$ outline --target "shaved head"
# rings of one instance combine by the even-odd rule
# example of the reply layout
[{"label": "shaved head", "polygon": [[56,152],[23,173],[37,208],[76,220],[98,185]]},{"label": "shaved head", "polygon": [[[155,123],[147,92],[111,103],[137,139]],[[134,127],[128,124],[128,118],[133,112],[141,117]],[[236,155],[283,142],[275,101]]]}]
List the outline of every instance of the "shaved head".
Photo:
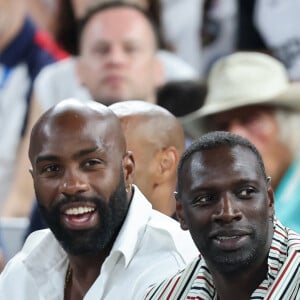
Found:
[{"label": "shaved head", "polygon": [[[41,135],[49,139],[57,130],[61,130],[62,126],[65,130],[69,130],[80,133],[84,125],[88,125],[85,129],[93,132],[97,127],[101,126],[107,132],[101,137],[101,141],[105,147],[113,147],[117,146],[120,152],[124,154],[126,150],[126,142],[118,119],[112,111],[106,106],[96,102],[92,101],[84,104],[80,101],[75,99],[66,99],[44,113],[36,123],[32,130],[31,134],[29,152],[29,156],[32,161],[33,156],[38,147],[43,145],[39,143]],[[114,135],[112,139],[112,131]]]},{"label": "shaved head", "polygon": [[144,135],[159,147],[167,147],[173,145],[181,154],[184,150],[185,146],[184,133],[181,125],[175,116],[167,110],[160,106],[147,102],[135,100],[136,101],[119,102],[109,106],[112,111],[116,114],[120,121],[126,136],[133,133],[131,132],[139,128],[143,128]]},{"label": "shaved head", "polygon": [[175,209],[175,202],[173,195],[176,183],[177,165],[180,157],[185,147],[185,141],[182,127],[174,115],[167,110],[155,104],[142,101],[126,101],[118,102],[108,107],[115,113],[120,120],[125,136],[128,150],[132,151],[136,166],[135,171],[134,182],[141,190],[152,204],[154,208],[170,216],[174,215]]}]

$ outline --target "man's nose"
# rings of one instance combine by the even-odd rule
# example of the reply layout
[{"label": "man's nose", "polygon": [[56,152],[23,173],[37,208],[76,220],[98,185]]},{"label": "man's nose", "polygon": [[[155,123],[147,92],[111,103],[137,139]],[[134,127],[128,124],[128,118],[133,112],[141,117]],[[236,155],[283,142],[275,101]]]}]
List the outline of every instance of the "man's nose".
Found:
[{"label": "man's nose", "polygon": [[227,223],[229,223],[234,220],[239,220],[242,218],[242,214],[234,197],[230,192],[225,192],[221,197],[217,206],[216,212],[214,213],[213,218],[216,221],[221,221]]},{"label": "man's nose", "polygon": [[60,190],[61,188],[61,193],[67,196],[75,195],[83,193],[89,190],[89,183],[86,175],[81,172],[78,170],[69,170],[65,172],[65,176],[63,176],[61,183]]},{"label": "man's nose", "polygon": [[123,48],[119,46],[115,46],[110,49],[108,56],[108,61],[112,64],[121,64],[125,62],[126,60],[126,54]]}]

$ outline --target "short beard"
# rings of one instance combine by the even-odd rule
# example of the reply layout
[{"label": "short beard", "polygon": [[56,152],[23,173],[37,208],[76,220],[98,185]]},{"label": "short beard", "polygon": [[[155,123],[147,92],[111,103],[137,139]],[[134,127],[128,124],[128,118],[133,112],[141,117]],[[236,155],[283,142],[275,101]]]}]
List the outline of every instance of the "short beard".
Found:
[{"label": "short beard", "polygon": [[264,247],[265,241],[256,235],[256,238],[253,238],[253,244],[256,239],[257,246],[256,248],[253,246],[249,247],[246,249],[240,249],[237,251],[226,252],[220,251],[216,251],[210,250],[208,254],[205,249],[206,254],[202,253],[206,259],[209,264],[220,273],[225,274],[228,276],[232,275],[235,276],[235,274],[239,275],[244,270],[251,268],[251,265],[255,264],[258,258],[261,254],[259,249]]},{"label": "short beard", "polygon": [[[127,214],[128,208],[127,194],[124,182],[121,175],[119,183],[109,200],[108,203],[102,198],[95,197],[91,198],[86,197],[76,196],[65,198],[60,201],[49,210],[47,209],[38,201],[39,208],[42,216],[49,227],[65,251],[72,255],[86,255],[90,256],[100,254],[98,253],[108,248],[114,241],[118,234]],[[85,202],[83,201],[91,202],[96,205],[97,212],[100,216],[100,222],[95,228],[84,230],[71,230],[62,225],[60,221],[60,207],[67,203]],[[38,194],[36,199],[39,199]]]}]

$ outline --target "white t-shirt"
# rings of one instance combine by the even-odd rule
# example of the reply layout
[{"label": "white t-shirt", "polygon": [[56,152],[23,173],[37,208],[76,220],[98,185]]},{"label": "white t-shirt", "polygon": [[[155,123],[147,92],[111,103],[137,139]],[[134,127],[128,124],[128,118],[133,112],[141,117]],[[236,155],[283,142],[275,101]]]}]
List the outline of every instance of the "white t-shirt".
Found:
[{"label": "white t-shirt", "polygon": [[[134,195],[125,221],[109,255],[105,260],[101,269],[101,274],[96,280],[85,296],[83,300],[113,300],[118,299],[127,300],[142,299],[148,286],[153,283],[158,282],[176,272],[197,256],[198,252],[190,236],[189,232],[181,230],[178,222],[152,209],[151,205],[134,185]],[[10,261],[0,276],[0,291],[1,299],[18,300],[59,300],[63,299],[64,283],[68,262],[67,256],[50,231],[46,229],[32,233],[28,238],[21,252]]]}]

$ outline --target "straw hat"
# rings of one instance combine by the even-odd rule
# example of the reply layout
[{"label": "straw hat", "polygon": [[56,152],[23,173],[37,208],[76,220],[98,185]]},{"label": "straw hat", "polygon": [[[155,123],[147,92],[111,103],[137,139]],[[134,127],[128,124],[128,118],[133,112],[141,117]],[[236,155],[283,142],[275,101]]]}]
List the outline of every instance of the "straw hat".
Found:
[{"label": "straw hat", "polygon": [[202,107],[196,111],[180,118],[186,131],[190,136],[195,138],[204,133],[205,129],[203,122],[206,117],[218,113],[245,106],[262,104],[265,105],[276,106],[300,111],[300,82],[290,83],[286,70],[283,64],[271,56],[262,53],[254,52],[237,52],[221,59],[215,63],[208,77],[208,94]]}]

